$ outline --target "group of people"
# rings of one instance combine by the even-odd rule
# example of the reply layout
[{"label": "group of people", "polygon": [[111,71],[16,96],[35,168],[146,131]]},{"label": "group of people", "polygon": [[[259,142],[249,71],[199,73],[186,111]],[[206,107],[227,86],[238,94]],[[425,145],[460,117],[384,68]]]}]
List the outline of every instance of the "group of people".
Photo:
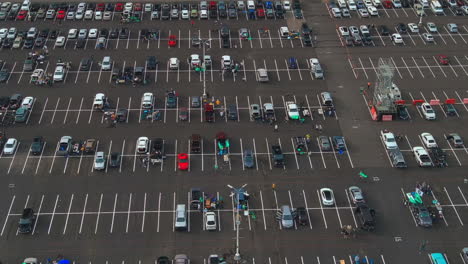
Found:
[{"label": "group of people", "polygon": [[341,233],[345,239],[348,239],[352,234],[355,238],[355,228],[354,228],[350,225],[346,225],[341,228]]}]

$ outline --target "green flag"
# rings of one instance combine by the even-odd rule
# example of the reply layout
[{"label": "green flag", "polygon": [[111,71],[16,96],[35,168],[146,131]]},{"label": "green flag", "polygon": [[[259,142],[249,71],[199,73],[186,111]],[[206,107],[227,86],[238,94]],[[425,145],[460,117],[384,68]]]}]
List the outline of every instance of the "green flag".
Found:
[{"label": "green flag", "polygon": [[359,174],[360,177],[364,178],[368,178],[368,175],[367,175],[361,171]]}]

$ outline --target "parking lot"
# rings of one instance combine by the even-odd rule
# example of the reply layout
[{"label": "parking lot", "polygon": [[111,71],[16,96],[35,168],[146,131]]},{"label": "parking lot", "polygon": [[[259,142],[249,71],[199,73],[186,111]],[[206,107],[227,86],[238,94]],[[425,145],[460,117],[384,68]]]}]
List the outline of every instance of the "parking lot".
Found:
[{"label": "parking lot", "polygon": [[[213,9],[208,11],[208,19],[200,19],[200,1],[187,3],[190,11],[197,8],[197,17],[163,19],[155,10],[145,10],[145,3],[134,3],[130,18],[110,4],[86,7],[95,12],[82,19],[64,12],[65,18],[11,17],[2,22],[0,33],[15,27],[20,35],[36,26],[38,35],[32,42],[25,37],[16,48],[2,42],[0,76],[1,100],[8,103],[1,111],[2,136],[18,139],[13,153],[1,152],[0,243],[3,263],[17,263],[27,257],[38,257],[41,263],[61,253],[74,263],[156,263],[159,256],[189,255],[192,263],[209,263],[209,254],[224,256],[233,264],[238,219],[241,263],[347,263],[354,264],[357,255],[368,263],[434,263],[431,253],[440,252],[451,263],[467,263],[460,252],[466,245],[464,236],[468,213],[466,169],[468,154],[465,144],[456,147],[446,138],[454,132],[465,140],[468,96],[464,83],[468,76],[468,27],[465,14],[455,15],[456,9],[443,7],[443,15],[435,16],[428,7],[421,21],[416,7],[392,8],[377,7],[377,15],[366,18],[362,12],[350,11],[350,17],[334,18],[329,2],[303,1],[298,13],[293,0],[282,18],[274,6],[272,18],[268,2],[257,3],[254,13],[242,7],[226,17]],[[376,86],[386,81],[378,78],[382,61],[391,62],[392,82],[402,91],[400,105],[406,106],[407,120],[373,121],[372,107]],[[404,202],[407,193],[418,192],[419,183],[430,184],[432,192],[423,194],[424,205],[433,210],[437,199],[443,211],[443,217],[434,217],[431,228],[421,227],[411,208]],[[433,135],[446,160],[445,167],[420,168],[412,151],[418,145],[433,155],[420,136],[425,132]],[[380,130],[389,130],[398,136],[397,144],[408,167],[397,169],[380,134]],[[369,28],[370,40],[367,45],[346,41],[339,27],[363,26]],[[205,197],[223,201],[221,207],[204,211],[191,207],[191,191],[200,187]],[[23,121],[15,121],[18,110],[10,105],[10,96],[32,97],[29,113]],[[395,44],[391,37],[382,35],[381,25],[386,25],[390,35],[399,31],[399,24],[420,23],[419,32],[401,33],[402,44]],[[30,233],[21,235],[17,224],[25,208],[32,208],[37,218]],[[175,230],[178,204],[187,206],[187,231]],[[303,216],[294,215],[291,228],[287,228],[278,219],[285,205]],[[235,189],[241,186],[250,195],[237,217]],[[70,136],[72,145],[80,149],[63,153],[59,143],[63,136]],[[423,102],[431,103],[436,119],[428,122],[421,106]],[[365,202],[354,202],[350,186],[362,187]],[[216,231],[207,231],[206,212],[215,212]],[[161,138],[165,158],[150,163],[158,154],[153,143]],[[424,39],[431,21],[438,27],[431,44]],[[41,136],[45,142],[39,153],[32,153],[34,138]],[[50,81],[58,66],[64,66],[63,80]],[[182,12],[186,3],[169,3],[170,12]],[[328,201],[322,188],[333,189],[333,205],[325,205]],[[23,68],[29,55],[38,61],[28,71]],[[200,135],[200,152],[193,151],[193,135]],[[229,140],[225,148],[219,145],[219,132],[224,132]],[[84,146],[89,139],[95,139],[95,148],[89,152]],[[140,150],[139,137],[148,137],[146,150]],[[457,23],[458,33],[450,33],[448,23]],[[291,103],[298,106],[297,117],[292,118]],[[356,236],[341,233],[348,224]],[[311,142],[301,146],[297,137],[306,137]],[[271,116],[265,115],[265,104],[272,104]],[[114,122],[116,112],[125,113],[125,118]],[[279,147],[283,156],[280,164],[275,153]],[[102,105],[95,102],[101,92],[104,99]],[[213,106],[213,123],[209,118],[209,105]],[[101,151],[105,157],[102,168],[99,164]],[[103,69],[107,55],[112,63]],[[151,102],[144,98],[146,93],[152,93]],[[267,71],[268,81],[260,72],[263,68]],[[312,32],[305,34],[304,21]],[[197,54],[204,62],[193,62]],[[210,55],[211,64],[206,62],[204,55]],[[41,78],[31,78],[43,70]],[[369,212],[373,220],[366,219],[365,212]],[[251,106],[259,105],[260,113]],[[332,99],[324,99],[324,91]]]}]

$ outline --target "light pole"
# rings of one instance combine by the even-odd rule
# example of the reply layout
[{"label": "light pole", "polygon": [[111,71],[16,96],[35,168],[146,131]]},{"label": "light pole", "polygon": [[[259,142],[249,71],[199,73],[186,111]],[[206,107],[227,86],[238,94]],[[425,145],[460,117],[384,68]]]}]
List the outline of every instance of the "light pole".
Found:
[{"label": "light pole", "polygon": [[248,185],[246,184],[243,185],[239,188],[235,188],[231,185],[228,184],[227,187],[228,187],[233,191],[230,196],[236,195],[236,201],[237,199],[236,206],[236,252],[234,258],[235,261],[240,261],[241,259],[240,253],[239,250],[239,233],[240,219],[239,206],[240,204],[239,197],[241,193],[246,195],[248,196],[247,192],[244,191],[244,187]]}]

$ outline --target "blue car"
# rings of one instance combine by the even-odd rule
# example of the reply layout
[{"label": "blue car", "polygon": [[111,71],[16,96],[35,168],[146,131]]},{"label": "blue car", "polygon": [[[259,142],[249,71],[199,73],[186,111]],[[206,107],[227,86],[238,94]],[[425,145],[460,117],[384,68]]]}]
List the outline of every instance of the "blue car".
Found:
[{"label": "blue car", "polygon": [[289,69],[297,69],[298,67],[297,63],[297,59],[293,57],[290,57],[288,60],[288,65]]},{"label": "blue car", "polygon": [[444,255],[441,253],[431,253],[430,256],[431,259],[433,264],[447,264],[447,262]]},{"label": "blue car", "polygon": [[273,9],[273,5],[271,1],[266,1],[265,4],[265,8],[268,9]]},{"label": "blue car", "polygon": [[341,136],[333,136],[332,140],[333,142],[334,147],[336,151],[340,151],[340,150],[344,151],[346,150],[346,146],[344,140],[345,139]]}]

